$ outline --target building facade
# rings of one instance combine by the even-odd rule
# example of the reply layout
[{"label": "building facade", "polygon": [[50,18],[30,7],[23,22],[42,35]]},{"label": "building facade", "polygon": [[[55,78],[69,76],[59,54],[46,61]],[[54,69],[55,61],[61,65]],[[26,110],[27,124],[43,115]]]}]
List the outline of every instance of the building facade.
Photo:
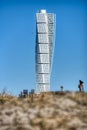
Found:
[{"label": "building facade", "polygon": [[46,13],[46,10],[42,10],[38,13],[36,13],[36,45],[35,49],[36,69],[36,93],[45,92],[50,91],[50,79],[52,64],[53,55],[55,40],[55,14],[51,13]]}]

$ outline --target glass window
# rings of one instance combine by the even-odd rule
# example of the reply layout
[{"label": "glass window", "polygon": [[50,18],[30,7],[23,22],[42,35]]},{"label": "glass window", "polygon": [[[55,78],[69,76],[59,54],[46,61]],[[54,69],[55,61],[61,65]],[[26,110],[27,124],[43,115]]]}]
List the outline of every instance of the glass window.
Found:
[{"label": "glass window", "polygon": [[50,71],[50,64],[37,64],[36,67],[36,73],[49,73]]},{"label": "glass window", "polygon": [[49,63],[49,54],[37,54],[36,59],[36,63]]},{"label": "glass window", "polygon": [[49,48],[48,44],[37,44],[37,53],[49,53]]},{"label": "glass window", "polygon": [[48,29],[47,24],[41,23],[42,24],[37,24],[37,29],[38,33],[47,33],[48,31],[47,27]]},{"label": "glass window", "polygon": [[38,34],[38,43],[49,43],[48,40],[48,35],[46,34]]},{"label": "glass window", "polygon": [[50,83],[50,75],[48,74],[38,74],[37,73],[36,78],[37,83]]},{"label": "glass window", "polygon": [[47,21],[47,15],[46,14],[38,13],[36,15],[37,23],[42,22],[46,23]]}]

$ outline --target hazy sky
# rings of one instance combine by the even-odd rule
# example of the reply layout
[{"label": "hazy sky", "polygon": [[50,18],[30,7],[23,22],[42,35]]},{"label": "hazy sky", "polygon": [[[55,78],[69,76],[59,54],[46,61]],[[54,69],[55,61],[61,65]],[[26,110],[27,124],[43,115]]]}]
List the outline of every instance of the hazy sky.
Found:
[{"label": "hazy sky", "polygon": [[24,89],[28,89],[29,91],[33,88],[35,89],[36,85],[35,84],[36,81],[35,76],[35,44],[36,22],[35,13],[42,9],[46,9],[48,13],[52,13],[51,12],[56,14],[56,38],[54,56],[52,71],[51,78],[51,90],[55,91],[56,90],[60,90],[60,86],[63,85],[65,90],[78,90],[78,87],[79,79],[83,80],[85,89],[87,92],[87,4],[86,0],[0,0],[0,92],[2,92],[3,88],[6,88],[9,92],[13,94],[17,94]]}]

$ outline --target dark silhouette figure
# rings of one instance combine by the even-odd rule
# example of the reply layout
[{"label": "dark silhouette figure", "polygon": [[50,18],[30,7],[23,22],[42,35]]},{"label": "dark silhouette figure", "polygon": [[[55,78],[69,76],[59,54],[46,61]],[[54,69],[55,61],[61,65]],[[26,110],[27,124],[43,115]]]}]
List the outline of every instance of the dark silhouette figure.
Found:
[{"label": "dark silhouette figure", "polygon": [[80,80],[79,79],[79,83],[78,87],[80,92],[83,92],[84,90],[83,82],[84,84],[84,82]]}]

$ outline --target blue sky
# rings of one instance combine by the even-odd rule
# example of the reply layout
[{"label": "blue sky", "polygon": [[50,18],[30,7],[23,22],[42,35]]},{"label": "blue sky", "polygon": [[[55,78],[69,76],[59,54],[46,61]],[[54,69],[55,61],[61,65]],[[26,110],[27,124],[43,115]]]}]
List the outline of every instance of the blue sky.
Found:
[{"label": "blue sky", "polygon": [[78,87],[79,79],[83,80],[85,89],[87,92],[87,4],[86,0],[70,0],[72,1],[66,0],[21,0],[0,0],[0,92],[2,92],[3,88],[5,88],[11,93],[15,95],[19,94],[23,89],[28,89],[29,91],[33,88],[35,89],[36,85],[35,84],[36,81],[35,76],[35,41],[36,25],[36,21],[35,14],[41,9],[46,9],[48,13],[52,13],[51,12],[56,14],[56,36],[55,47],[53,64],[51,78],[51,90],[55,91],[56,90],[60,90],[60,86],[63,85],[65,90],[70,90],[77,91]]}]

